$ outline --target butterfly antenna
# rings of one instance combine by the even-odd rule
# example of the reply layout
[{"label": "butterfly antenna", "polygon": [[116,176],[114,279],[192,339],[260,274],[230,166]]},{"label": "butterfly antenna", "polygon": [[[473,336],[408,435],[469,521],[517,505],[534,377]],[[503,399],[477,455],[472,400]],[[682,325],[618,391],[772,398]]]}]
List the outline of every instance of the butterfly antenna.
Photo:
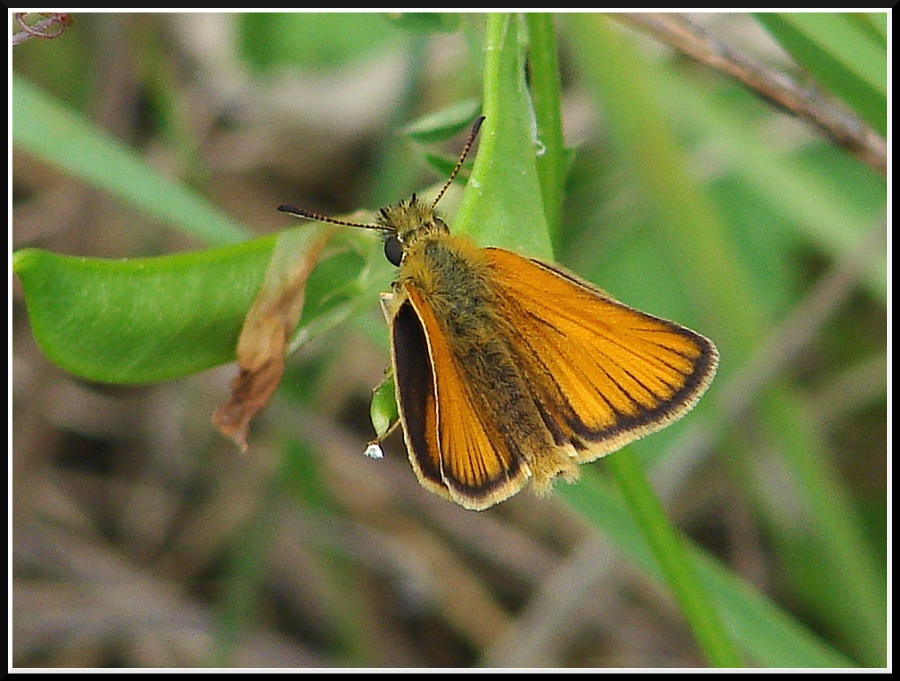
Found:
[{"label": "butterfly antenna", "polygon": [[278,207],[279,211],[301,218],[305,218],[328,223],[344,226],[362,228],[366,229],[385,230],[382,226],[378,225],[353,222],[327,216],[322,214],[288,205],[282,205]]},{"label": "butterfly antenna", "polygon": [[459,159],[455,167],[451,173],[447,181],[438,194],[432,204],[432,208],[435,207],[451,184],[462,167],[465,160],[479,132],[481,126],[486,117],[480,115],[475,121],[460,155]]},{"label": "butterfly antenna", "polygon": [[[331,217],[312,211],[289,205],[280,205],[277,210],[298,217],[344,226],[384,231],[385,227],[375,224],[367,224],[343,220]],[[485,117],[480,115],[475,121],[460,155],[458,162],[432,204],[432,208],[436,206],[459,172],[478,134]]]}]

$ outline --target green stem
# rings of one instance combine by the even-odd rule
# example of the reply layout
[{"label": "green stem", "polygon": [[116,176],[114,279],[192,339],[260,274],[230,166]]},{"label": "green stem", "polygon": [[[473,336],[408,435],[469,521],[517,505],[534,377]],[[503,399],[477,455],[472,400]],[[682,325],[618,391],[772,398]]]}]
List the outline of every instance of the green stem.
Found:
[{"label": "green stem", "polygon": [[561,115],[560,88],[555,32],[552,15],[545,13],[531,13],[526,16],[529,35],[529,71],[530,89],[537,127],[537,136],[542,145],[542,151],[537,155],[536,162],[541,188],[545,214],[552,240],[557,245],[561,228],[563,197],[567,160],[564,146]]},{"label": "green stem", "polygon": [[[688,540],[681,540],[703,586],[717,605],[727,630],[745,655],[749,665],[770,668],[848,668],[854,665],[853,661],[835,650],[785,611],[762,595],[753,587]],[[620,494],[616,494],[606,480],[602,480],[594,467],[585,467],[579,484],[560,486],[559,493],[615,546],[621,554],[655,580],[661,581],[665,578],[659,563],[645,539],[645,535],[634,514],[626,506]],[[628,456],[628,452],[618,452],[607,460],[611,461],[622,455]]]},{"label": "green stem", "polygon": [[607,459],[607,465],[613,474],[631,512],[641,528],[645,538],[653,551],[667,582],[694,634],[698,644],[711,665],[718,667],[738,667],[743,665],[739,652],[726,631],[709,595],[700,580],[689,559],[683,539],[668,521],[661,503],[655,494],[643,470],[632,453],[626,449],[616,453]]}]

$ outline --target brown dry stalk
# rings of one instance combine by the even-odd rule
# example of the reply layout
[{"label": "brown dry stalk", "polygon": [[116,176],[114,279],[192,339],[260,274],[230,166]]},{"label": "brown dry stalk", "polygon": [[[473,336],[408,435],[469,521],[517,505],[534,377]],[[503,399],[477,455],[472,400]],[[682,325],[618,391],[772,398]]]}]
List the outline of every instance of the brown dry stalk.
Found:
[{"label": "brown dry stalk", "polygon": [[811,124],[835,143],[844,148],[855,157],[884,175],[886,171],[886,140],[832,96],[819,90],[799,84],[786,74],[765,66],[733,49],[713,36],[682,14],[656,13],[624,13],[617,16],[639,27],[692,58],[743,83],[758,94]]}]

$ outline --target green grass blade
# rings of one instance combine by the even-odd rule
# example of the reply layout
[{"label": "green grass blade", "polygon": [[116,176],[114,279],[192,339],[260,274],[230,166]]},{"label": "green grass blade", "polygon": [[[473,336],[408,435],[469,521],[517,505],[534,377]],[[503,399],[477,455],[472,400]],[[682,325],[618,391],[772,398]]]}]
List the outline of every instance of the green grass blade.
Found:
[{"label": "green grass blade", "polygon": [[879,40],[850,13],[833,13],[801,12],[797,13],[760,13],[756,17],[791,55],[826,87],[842,99],[882,135],[887,133],[887,54],[884,44]]},{"label": "green grass blade", "polygon": [[694,634],[700,648],[712,665],[719,667],[742,667],[741,657],[729,635],[724,629],[719,614],[687,555],[682,538],[671,525],[659,500],[654,493],[644,471],[633,454],[625,449],[610,456],[606,464],[612,472],[629,508],[652,550],[661,572],[670,588]]},{"label": "green grass blade", "polygon": [[[705,552],[688,543],[688,554],[704,588],[715,602],[727,629],[753,666],[766,667],[812,668],[853,667],[852,661],[830,648],[798,622],[709,557]],[[564,497],[627,556],[656,578],[663,579],[661,568],[635,519],[593,471],[585,470],[579,484],[560,486],[559,493]]]},{"label": "green grass blade", "polygon": [[[704,194],[702,185],[686,171],[689,166],[667,125],[658,94],[664,90],[657,74],[649,68],[622,36],[607,26],[602,16],[573,18],[569,25],[582,71],[603,108],[608,134],[622,149],[657,221],[659,237],[666,244],[666,257],[687,283],[686,292],[710,322],[704,325],[722,350],[722,380],[744,361],[769,327],[765,306],[758,296],[753,280]],[[829,564],[844,566],[846,562],[836,553],[851,555],[863,549],[853,528],[857,522],[851,518],[835,518],[830,509],[825,515],[846,526],[836,536],[855,539],[849,542],[824,541],[819,547],[829,550]],[[778,401],[779,409],[785,410],[785,416],[772,431],[783,444],[805,442],[802,451],[815,451],[800,428],[786,416],[795,413],[788,402]],[[816,476],[805,475],[800,478],[812,487],[803,488],[801,496],[810,506],[810,517],[820,519],[821,504],[828,497],[816,484]],[[869,577],[862,580],[863,588],[854,590],[860,618],[876,600]],[[861,581],[841,572],[834,575],[841,588],[857,588]],[[799,472],[809,461],[786,456],[786,463]],[[708,406],[701,403],[698,413]],[[876,606],[875,618],[881,616]]]}]

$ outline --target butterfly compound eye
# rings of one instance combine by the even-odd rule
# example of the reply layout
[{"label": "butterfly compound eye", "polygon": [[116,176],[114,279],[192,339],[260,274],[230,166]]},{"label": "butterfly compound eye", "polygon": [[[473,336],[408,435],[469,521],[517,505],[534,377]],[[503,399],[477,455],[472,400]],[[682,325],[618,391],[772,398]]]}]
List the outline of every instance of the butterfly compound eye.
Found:
[{"label": "butterfly compound eye", "polygon": [[395,266],[399,266],[402,260],[404,252],[403,245],[399,238],[395,235],[389,235],[384,243],[384,249],[385,255],[388,261]]}]

